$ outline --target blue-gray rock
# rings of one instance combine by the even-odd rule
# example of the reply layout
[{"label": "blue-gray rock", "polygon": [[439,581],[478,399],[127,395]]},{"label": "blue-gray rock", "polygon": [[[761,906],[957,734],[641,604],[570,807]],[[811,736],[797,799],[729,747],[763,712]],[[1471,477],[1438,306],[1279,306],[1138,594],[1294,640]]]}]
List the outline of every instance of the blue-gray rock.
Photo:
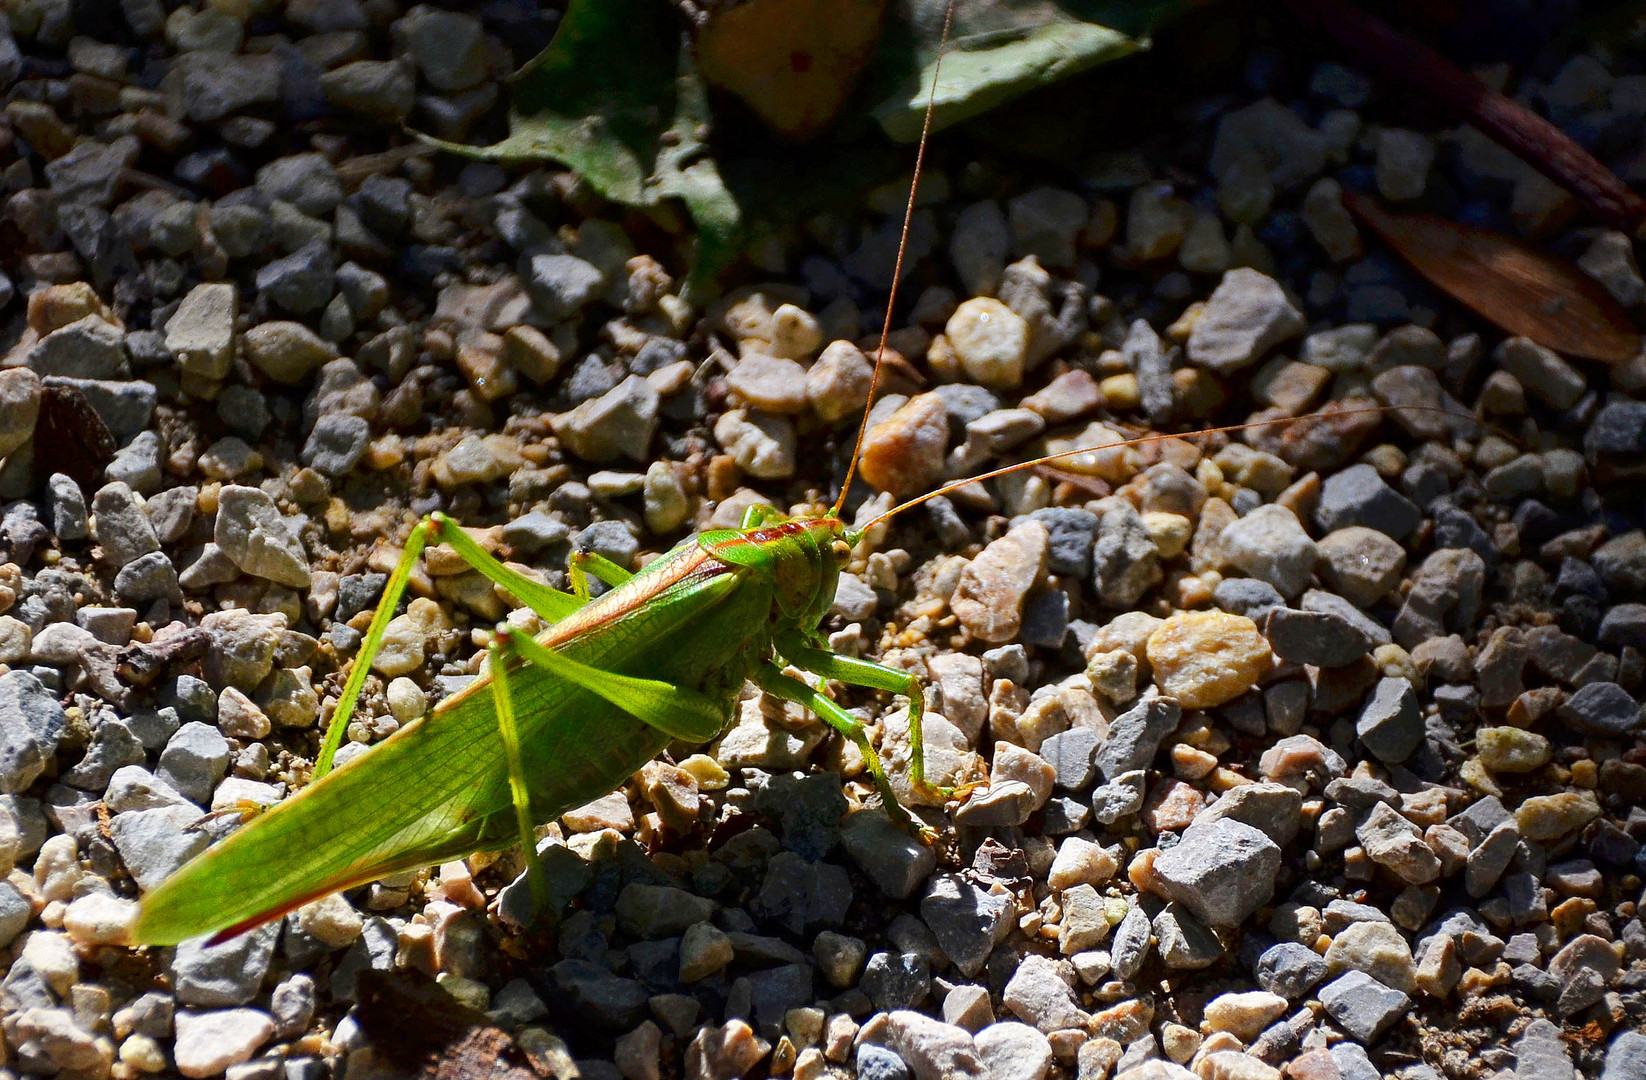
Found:
[{"label": "blue-gray rock", "polygon": [[571,959],[558,962],[549,971],[554,988],[576,1015],[602,1028],[621,1031],[629,1029],[644,1017],[649,993],[645,986],[637,981],[618,977],[603,965],[584,960]]},{"label": "blue-gray rock", "polygon": [[[352,1001],[356,994],[358,978],[364,970],[387,971],[392,969],[398,949],[398,935],[393,925],[380,916],[365,919],[360,937],[352,944],[333,970],[329,986],[333,998],[342,1001]],[[300,928],[297,917],[295,913],[287,917],[284,950],[292,963],[314,962],[326,953],[326,948]]]},{"label": "blue-gray rock", "polygon": [[88,535],[88,514],[84,496],[78,484],[69,476],[55,472],[49,479],[47,486],[52,524],[52,530],[59,540],[68,541],[83,539]]},{"label": "blue-gray rock", "polygon": [[782,1029],[784,1015],[791,1010],[808,1006],[815,1000],[812,966],[805,963],[789,963],[752,972],[748,975],[753,1005],[753,1017],[756,1028],[769,1037],[776,1038]]},{"label": "blue-gray rock", "polygon": [[335,265],[333,253],[329,245],[314,242],[289,255],[267,262],[256,272],[257,291],[281,307],[298,315],[321,310],[331,298],[335,285]]},{"label": "blue-gray rock", "polygon": [[931,848],[912,837],[906,829],[890,820],[883,812],[861,811],[849,815],[841,831],[841,838],[848,854],[889,899],[905,899],[920,887],[935,869],[936,857]]},{"label": "blue-gray rock", "polygon": [[300,461],[333,478],[344,476],[356,466],[364,454],[371,438],[370,423],[362,417],[348,414],[327,414],[319,418],[301,450]]},{"label": "blue-gray rock", "polygon": [[929,883],[920,908],[922,918],[951,962],[967,977],[975,976],[982,968],[990,953],[1010,932],[1015,904],[1010,894],[989,892],[961,874],[946,873],[935,876]]},{"label": "blue-gray rock", "polygon": [[1584,434],[1584,448],[1590,459],[1619,458],[1626,460],[1646,454],[1646,402],[1618,398],[1609,402],[1596,413]]},{"label": "blue-gray rock", "polygon": [[1274,652],[1282,660],[1328,668],[1347,666],[1371,651],[1372,641],[1360,628],[1337,614],[1320,611],[1302,611],[1286,608],[1275,608],[1268,611],[1260,625]]},{"label": "blue-gray rock", "polygon": [[1022,644],[1054,649],[1059,648],[1067,635],[1069,624],[1069,595],[1061,589],[1049,588],[1032,595],[1025,604],[1018,637]]},{"label": "blue-gray rock", "polygon": [[1433,525],[1433,545],[1434,549],[1453,548],[1465,548],[1475,551],[1488,566],[1495,565],[1499,557],[1497,549],[1491,538],[1469,513],[1460,508],[1449,498],[1442,497],[1429,502],[1427,510]]},{"label": "blue-gray rock", "polygon": [[66,717],[56,698],[33,674],[14,669],[0,676],[0,793],[15,794],[24,791],[38,778],[55,755],[66,724]]},{"label": "blue-gray rock", "polygon": [[755,796],[754,803],[756,810],[775,819],[784,848],[812,861],[820,860],[834,851],[841,839],[841,822],[849,808],[838,773],[823,773],[805,776],[783,773],[775,775]]},{"label": "blue-gray rock", "polygon": [[1646,1032],[1624,1030],[1614,1038],[1608,1046],[1600,1080],[1646,1080]]},{"label": "blue-gray rock", "polygon": [[792,852],[782,851],[771,858],[763,884],[752,905],[756,914],[779,923],[797,934],[812,929],[840,926],[843,922],[853,896],[849,876],[844,867],[829,863],[812,863]]},{"label": "blue-gray rock", "polygon": [[103,792],[116,771],[124,766],[141,764],[147,759],[143,743],[125,722],[106,715],[97,726],[80,762],[63,774],[61,778],[64,784],[86,791]]},{"label": "blue-gray rock", "polygon": [[256,997],[271,963],[280,928],[278,920],[216,945],[208,946],[205,938],[190,939],[176,946],[169,966],[173,990],[180,1004],[196,1007],[228,1007],[248,1004]]},{"label": "blue-gray rock", "polygon": [[1112,825],[1121,818],[1137,813],[1142,807],[1146,790],[1146,774],[1144,770],[1139,769],[1123,773],[1107,783],[1096,788],[1093,793],[1092,802],[1094,816],[1101,824]]},{"label": "blue-gray rock", "polygon": [[0,948],[8,947],[29,923],[33,916],[32,904],[9,882],[0,880]]},{"label": "blue-gray rock", "polygon": [[1398,764],[1405,761],[1422,742],[1424,726],[1416,695],[1409,681],[1400,677],[1387,677],[1380,680],[1362,708],[1356,723],[1356,735],[1371,753],[1386,764]]},{"label": "blue-gray rock", "polygon": [[908,1066],[898,1054],[890,1049],[872,1043],[864,1042],[857,1047],[856,1068],[858,1080],[913,1080]]},{"label": "blue-gray rock", "polygon": [[213,791],[226,772],[230,755],[227,741],[217,729],[206,724],[196,722],[185,724],[173,735],[160,755],[157,776],[195,803],[205,805],[209,803]]},{"label": "blue-gray rock", "polygon": [[1559,1027],[1548,1020],[1540,1017],[1532,1020],[1525,1028],[1513,1048],[1516,1057],[1515,1080],[1577,1080],[1577,1073]]},{"label": "blue-gray rock", "polygon": [[1626,735],[1640,727],[1643,706],[1627,691],[1616,682],[1591,682],[1577,689],[1559,708],[1558,715],[1570,727],[1582,733],[1607,738],[1614,738]]},{"label": "blue-gray rock", "polygon": [[876,1009],[884,1011],[916,1007],[923,1003],[931,992],[931,970],[925,957],[915,953],[882,951],[871,954],[858,985],[869,997]]},{"label": "blue-gray rock", "polygon": [[1216,935],[1203,923],[1178,904],[1174,903],[1166,906],[1152,921],[1156,940],[1156,951],[1167,968],[1177,970],[1199,970],[1210,966],[1222,958],[1224,950]]},{"label": "blue-gray rock", "polygon": [[1325,479],[1316,513],[1316,521],[1324,532],[1355,525],[1374,528],[1400,541],[1423,519],[1417,506],[1389,486],[1372,466],[1358,463]]},{"label": "blue-gray rock", "polygon": [[1384,1074],[1371,1061],[1367,1051],[1357,1043],[1350,1041],[1342,1041],[1331,1046],[1329,1052],[1343,1080],[1382,1080]]},{"label": "blue-gray rock", "polygon": [[533,510],[510,521],[504,526],[503,539],[517,553],[532,554],[569,539],[571,529],[562,521],[542,511]]},{"label": "blue-gray rock", "polygon": [[1145,909],[1134,902],[1116,929],[1110,942],[1111,972],[1116,979],[1123,981],[1130,979],[1140,969],[1150,950],[1153,932],[1153,925]]},{"label": "blue-gray rock", "polygon": [[124,443],[149,427],[157,400],[157,388],[153,383],[142,380],[95,379],[52,376],[42,380],[46,386],[72,387],[83,395],[88,403],[108,427],[118,443]]},{"label": "blue-gray rock", "polygon": [[160,550],[140,556],[121,568],[114,580],[115,595],[124,603],[137,605],[180,595],[178,573],[169,556]]},{"label": "blue-gray rock", "polygon": [[[315,217],[322,217],[331,212],[342,202],[344,193],[341,180],[335,168],[325,156],[315,151],[278,158],[260,167],[256,175],[256,186],[259,192],[270,200],[279,200],[290,204],[305,214]],[[367,183],[380,177],[367,177]]]},{"label": "blue-gray rock", "polygon": [[117,570],[145,554],[158,551],[160,546],[148,516],[136,501],[131,488],[126,483],[110,482],[99,489],[93,497],[92,511],[95,516],[97,539],[103,553],[103,560]]},{"label": "blue-gray rock", "polygon": [[522,273],[525,285],[539,314],[551,322],[560,322],[574,316],[599,293],[602,286],[602,274],[596,266],[575,256],[566,254],[541,254],[528,258]]},{"label": "blue-gray rock", "polygon": [[26,565],[31,559],[36,549],[50,540],[50,530],[40,521],[38,510],[33,503],[20,500],[6,505],[0,516],[0,550],[4,550],[9,561],[19,565]]},{"label": "blue-gray rock", "polygon": [[1108,739],[1098,752],[1095,763],[1104,780],[1114,780],[1122,774],[1147,767],[1155,757],[1163,740],[1174,731],[1182,717],[1182,709],[1174,699],[1158,697],[1143,699],[1111,722]]},{"label": "blue-gray rock", "polygon": [[1410,1008],[1411,1000],[1405,993],[1387,986],[1361,971],[1355,970],[1346,973],[1325,986],[1319,993],[1321,1003],[1336,1022],[1352,1037],[1364,1044],[1370,1044]]},{"label": "blue-gray rock", "polygon": [[1273,585],[1255,578],[1232,577],[1223,579],[1214,589],[1213,600],[1217,607],[1226,612],[1247,617],[1257,621],[1263,613],[1275,608],[1283,608],[1286,604],[1285,599]]},{"label": "blue-gray rock", "polygon": [[1234,819],[1224,818],[1192,823],[1177,845],[1161,853],[1154,862],[1154,872],[1166,895],[1211,926],[1236,927],[1271,898],[1281,861],[1281,849],[1262,831]]},{"label": "blue-gray rock", "polygon": [[105,476],[109,481],[124,483],[137,492],[148,494],[158,490],[163,478],[160,466],[161,439],[158,432],[150,430],[140,433],[128,444],[117,452],[113,461],[106,467]]},{"label": "blue-gray rock", "polygon": [[111,820],[110,831],[116,848],[131,875],[144,890],[153,888],[183,864],[208,846],[211,840],[210,833],[192,828],[201,817],[201,810],[194,804],[118,812]]},{"label": "blue-gray rock", "polygon": [[1271,947],[1261,954],[1255,966],[1254,976],[1259,986],[1268,991],[1293,1000],[1302,997],[1326,975],[1327,965],[1320,955],[1306,946],[1295,942],[1282,942]]},{"label": "blue-gray rock", "polygon": [[1162,579],[1158,549],[1135,507],[1123,498],[1111,497],[1101,501],[1102,512],[1092,553],[1092,582],[1098,599],[1105,606],[1124,610],[1133,606],[1149,588]]},{"label": "blue-gray rock", "polygon": [[1303,595],[1298,606],[1302,611],[1328,613],[1342,619],[1366,637],[1373,648],[1392,642],[1390,631],[1375,619],[1338,594],[1318,589],[1311,589]]},{"label": "blue-gray rock", "polygon": [[592,523],[577,534],[573,543],[575,551],[600,555],[626,569],[630,567],[639,550],[639,542],[626,524],[616,520],[603,520]]},{"label": "blue-gray rock", "polygon": [[1038,755],[1056,770],[1056,782],[1060,787],[1077,792],[1085,789],[1093,780],[1096,770],[1096,756],[1102,741],[1093,729],[1083,726],[1078,726],[1045,738]]},{"label": "blue-gray rock", "polygon": [[1042,810],[1042,831],[1048,836],[1062,836],[1085,828],[1091,820],[1093,810],[1089,804],[1076,798],[1057,795],[1050,798]]},{"label": "blue-gray rock", "polygon": [[1042,523],[1049,532],[1048,569],[1052,572],[1083,579],[1091,575],[1093,545],[1098,522],[1096,515],[1084,509],[1052,507],[1035,511],[1030,517]]}]

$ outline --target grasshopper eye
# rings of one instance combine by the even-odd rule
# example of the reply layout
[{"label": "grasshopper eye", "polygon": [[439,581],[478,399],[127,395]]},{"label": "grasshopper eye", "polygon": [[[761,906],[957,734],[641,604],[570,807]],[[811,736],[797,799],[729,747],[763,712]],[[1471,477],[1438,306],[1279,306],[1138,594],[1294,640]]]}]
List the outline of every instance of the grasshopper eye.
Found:
[{"label": "grasshopper eye", "polygon": [[835,558],[841,562],[845,562],[850,556],[852,548],[844,540],[836,539],[832,542],[831,551]]}]

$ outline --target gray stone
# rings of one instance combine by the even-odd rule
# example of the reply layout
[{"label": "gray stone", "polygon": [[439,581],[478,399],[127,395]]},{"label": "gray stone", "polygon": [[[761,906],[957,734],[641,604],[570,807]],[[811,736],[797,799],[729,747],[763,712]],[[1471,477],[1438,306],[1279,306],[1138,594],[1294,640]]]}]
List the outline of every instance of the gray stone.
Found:
[{"label": "gray stone", "polygon": [[845,868],[831,863],[812,863],[790,851],[780,852],[770,860],[763,884],[752,905],[756,913],[783,924],[797,935],[808,928],[835,927],[842,924],[852,899],[850,879]]},{"label": "gray stone", "polygon": [[1152,943],[1153,925],[1146,911],[1134,902],[1116,929],[1110,942],[1111,970],[1115,978],[1123,981],[1131,978],[1141,967],[1148,954]]},{"label": "gray stone", "polygon": [[1281,849],[1261,831],[1242,822],[1228,818],[1190,825],[1177,845],[1161,853],[1154,862],[1154,874],[1168,899],[1178,902],[1195,915],[1213,926],[1236,927],[1271,898],[1281,861]]},{"label": "gray stone", "polygon": [[283,519],[270,496],[258,488],[228,484],[220,490],[214,537],[216,544],[243,572],[295,588],[307,588],[311,580],[307,557],[300,542]]},{"label": "gray stone", "polygon": [[416,102],[415,81],[407,66],[395,61],[378,61],[358,60],[321,74],[320,87],[327,100],[333,107],[346,112],[352,112],[373,120],[398,124],[410,114]]},{"label": "gray stone", "polygon": [[1646,1032],[1623,1030],[1613,1038],[1607,1049],[1600,1080],[1643,1080],[1646,1076]]},{"label": "gray stone", "polygon": [[97,727],[81,761],[61,775],[62,782],[85,791],[103,792],[114,773],[122,767],[141,764],[147,759],[143,744],[126,723],[118,719],[105,718]]},{"label": "gray stone", "polygon": [[1360,628],[1334,613],[1277,608],[1270,610],[1261,624],[1262,630],[1277,656],[1282,660],[1328,668],[1345,666],[1368,654],[1373,643]]},{"label": "gray stone", "polygon": [[213,790],[226,772],[230,755],[228,743],[216,728],[202,723],[192,722],[181,726],[168,742],[159,757],[158,777],[196,804],[209,804]]},{"label": "gray stone", "polygon": [[169,80],[176,79],[180,84],[180,98],[190,119],[203,123],[215,122],[254,104],[277,101],[280,95],[280,60],[275,54],[227,54],[203,51],[184,52],[176,58]]},{"label": "gray stone", "polygon": [[561,322],[575,316],[598,295],[603,286],[603,276],[598,267],[578,257],[567,254],[544,254],[529,257],[523,270],[524,283],[539,314],[551,322]]},{"label": "gray stone", "polygon": [[259,168],[256,175],[256,188],[271,200],[278,200],[290,204],[306,215],[322,217],[332,212],[342,201],[344,193],[342,183],[335,168],[325,156],[316,152],[307,152],[275,159]]},{"label": "gray stone", "polygon": [[1285,606],[1286,600],[1273,585],[1266,581],[1255,578],[1229,577],[1220,582],[1214,590],[1214,601],[1219,608],[1229,613],[1240,615],[1259,621],[1266,610]]},{"label": "gray stone", "polygon": [[1142,808],[1146,791],[1146,772],[1140,769],[1124,773],[1108,783],[1099,786],[1093,791],[1092,806],[1094,818],[1102,824],[1111,825],[1122,818],[1136,813]]},{"label": "gray stone", "polygon": [[848,816],[841,833],[841,838],[848,854],[889,898],[905,899],[922,885],[936,867],[936,858],[931,848],[912,837],[906,829],[890,820],[883,812],[863,811]]},{"label": "gray stone", "polygon": [[967,978],[976,975],[994,948],[1011,931],[1014,902],[1010,892],[986,890],[961,874],[943,873],[932,878],[920,903],[921,916],[950,960]]},{"label": "gray stone", "polygon": [[55,696],[43,686],[35,676],[23,671],[13,670],[0,675],[0,793],[15,794],[26,790],[42,773],[55,756],[59,741],[66,726],[66,717]]},{"label": "gray stone", "polygon": [[362,417],[345,414],[327,414],[318,420],[303,446],[300,458],[304,463],[329,476],[341,477],[352,471],[364,454],[371,437],[370,424]]},{"label": "gray stone", "polygon": [[329,245],[314,242],[289,255],[267,262],[257,270],[256,283],[259,293],[286,310],[300,315],[324,309],[333,294],[335,283],[334,255]]},{"label": "gray stone", "polygon": [[552,984],[575,1014],[600,1028],[618,1031],[630,1029],[644,1017],[649,993],[645,986],[637,981],[616,976],[602,964],[580,959],[567,959],[554,964],[549,972]]},{"label": "gray stone", "polygon": [[909,1067],[899,1055],[891,1049],[871,1043],[865,1042],[858,1045],[855,1061],[857,1080],[910,1080],[911,1074]]},{"label": "gray stone", "polygon": [[1577,689],[1559,708],[1558,715],[1570,727],[1585,734],[1608,738],[1622,737],[1640,727],[1643,707],[1629,692],[1615,682],[1591,682]]},{"label": "gray stone", "polygon": [[121,379],[129,375],[122,331],[97,315],[89,315],[45,335],[28,354],[28,366],[41,376],[61,376],[90,379]]},{"label": "gray stone", "polygon": [[1555,1010],[1563,1017],[1568,1017],[1601,1001],[1610,985],[1621,972],[1621,964],[1609,941],[1592,934],[1581,934],[1567,942],[1549,961],[1548,970],[1560,983],[1560,991]]},{"label": "gray stone", "polygon": [[1109,736],[1097,754],[1096,767],[1105,780],[1115,780],[1122,774],[1147,767],[1153,760],[1163,740],[1175,730],[1182,717],[1182,709],[1173,699],[1157,697],[1142,700],[1111,722]]},{"label": "gray stone", "polygon": [[568,449],[584,460],[599,463],[608,462],[625,455],[638,462],[648,460],[649,443],[657,428],[660,398],[656,390],[643,377],[631,375],[605,394],[582,403],[572,410],[557,415],[550,421],[554,431]]},{"label": "gray stone", "polygon": [[1136,509],[1130,502],[1116,496],[1101,501],[1102,512],[1092,553],[1092,580],[1099,599],[1105,606],[1122,609],[1133,607],[1146,591],[1161,580],[1163,573],[1159,565],[1158,549]]},{"label": "gray stone", "polygon": [[1166,968],[1176,970],[1199,970],[1210,966],[1222,958],[1224,951],[1216,936],[1201,922],[1177,904],[1169,904],[1154,918],[1153,925],[1157,941],[1156,950]]},{"label": "gray stone", "polygon": [[281,925],[276,921],[237,936],[217,945],[207,945],[205,938],[192,938],[176,946],[169,967],[173,990],[180,1004],[196,1007],[222,1007],[248,1004],[256,997],[270,965]]},{"label": "gray stone", "polygon": [[156,551],[143,555],[121,568],[114,581],[115,594],[122,602],[138,604],[179,596],[179,582],[176,570],[171,560],[165,553]]},{"label": "gray stone", "polygon": [[1398,764],[1405,761],[1422,742],[1424,727],[1415,692],[1409,681],[1401,677],[1387,677],[1380,680],[1361,710],[1355,728],[1357,737],[1379,760],[1389,764]]},{"label": "gray stone", "polygon": [[1219,374],[1228,374],[1261,360],[1275,345],[1302,334],[1308,325],[1303,313],[1294,306],[1278,282],[1257,270],[1241,267],[1227,272],[1192,329],[1186,352],[1191,362]]},{"label": "gray stone", "polygon": [[110,822],[110,834],[125,866],[142,889],[152,889],[178,868],[209,845],[212,834],[192,827],[200,820],[201,810],[197,806],[186,804],[117,813]]},{"label": "gray stone", "polygon": [[1083,790],[1092,782],[1096,770],[1095,759],[1102,741],[1095,730],[1084,726],[1078,726],[1046,738],[1041,745],[1038,755],[1056,770],[1056,782],[1060,787],[1077,792]]},{"label": "gray stone", "polygon": [[1303,997],[1327,975],[1326,961],[1314,950],[1295,942],[1282,942],[1271,947],[1260,956],[1255,967],[1255,979],[1263,989],[1293,1000]]},{"label": "gray stone", "polygon": [[118,570],[146,553],[159,552],[159,543],[148,516],[137,503],[131,488],[126,483],[112,482],[99,489],[93,498],[92,508],[97,538],[103,552],[103,560]]},{"label": "gray stone", "polygon": [[1084,579],[1091,575],[1093,544],[1098,525],[1098,516],[1087,510],[1078,508],[1049,507],[1036,511],[1030,516],[1044,525],[1049,533],[1048,569],[1052,572]]},{"label": "gray stone", "polygon": [[1370,1044],[1407,1011],[1412,1001],[1405,993],[1385,985],[1361,971],[1349,971],[1322,988],[1318,997],[1328,1013],[1352,1037],[1364,1044]]},{"label": "gray stone", "polygon": [[1548,1020],[1538,1017],[1527,1024],[1513,1048],[1516,1059],[1515,1080],[1577,1080],[1577,1074],[1559,1027]]},{"label": "gray stone", "polygon": [[1073,988],[1064,974],[1064,965],[1042,956],[1031,954],[1024,957],[1008,982],[1002,995],[1003,1002],[1018,1018],[1044,1032],[1085,1026],[1088,1016],[1081,1010]]},{"label": "gray stone", "polygon": [[1318,526],[1328,532],[1356,525],[1373,528],[1397,540],[1403,539],[1417,526],[1422,516],[1418,508],[1388,485],[1371,465],[1357,464],[1328,477],[1323,484],[1315,516]]},{"label": "gray stone", "polygon": [[920,1006],[930,994],[931,972],[926,958],[916,953],[881,951],[870,956],[858,985],[869,997],[876,1008],[885,1011]]},{"label": "gray stone", "polygon": [[1220,536],[1218,542],[1229,565],[1272,586],[1285,597],[1295,597],[1304,591],[1310,583],[1317,556],[1315,545],[1291,511],[1283,506],[1271,504],[1259,507],[1227,526]]}]

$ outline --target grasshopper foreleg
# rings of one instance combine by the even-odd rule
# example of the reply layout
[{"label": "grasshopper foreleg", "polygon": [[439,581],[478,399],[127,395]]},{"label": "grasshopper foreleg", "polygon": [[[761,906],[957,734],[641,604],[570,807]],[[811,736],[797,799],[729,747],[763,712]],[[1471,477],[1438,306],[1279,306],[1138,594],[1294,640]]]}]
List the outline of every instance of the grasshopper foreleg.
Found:
[{"label": "grasshopper foreleg", "polygon": [[922,796],[946,800],[955,796],[957,789],[929,784],[925,772],[922,721],[923,717],[923,689],[919,678],[912,674],[869,661],[836,655],[808,644],[798,633],[793,631],[773,636],[778,652],[795,666],[818,675],[847,684],[905,695],[909,701],[908,714],[911,786]]},{"label": "grasshopper foreleg", "polygon": [[864,725],[830,698],[799,680],[783,674],[774,662],[756,669],[753,679],[762,690],[778,698],[798,703],[810,710],[857,746],[880,794],[887,815],[902,826],[918,833],[929,842],[935,840],[935,833],[926,826],[914,821],[895,796],[876,750],[870,745]]},{"label": "grasshopper foreleg", "polygon": [[571,581],[574,595],[585,602],[589,599],[588,576],[593,576],[608,586],[615,587],[624,583],[632,577],[631,573],[605,557],[594,552],[574,551],[568,556],[568,576]]}]

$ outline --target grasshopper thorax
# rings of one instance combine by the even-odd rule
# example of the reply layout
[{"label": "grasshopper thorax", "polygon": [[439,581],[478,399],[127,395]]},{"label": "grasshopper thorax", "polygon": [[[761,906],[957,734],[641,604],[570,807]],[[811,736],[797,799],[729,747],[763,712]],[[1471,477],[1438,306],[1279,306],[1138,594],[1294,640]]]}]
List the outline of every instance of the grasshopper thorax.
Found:
[{"label": "grasshopper thorax", "polygon": [[843,521],[833,515],[815,518],[782,519],[764,518],[741,529],[716,530],[699,534],[698,543],[714,559],[752,572],[774,585],[778,623],[794,626],[808,633],[814,632],[833,603],[839,574],[850,558],[853,536]]}]

